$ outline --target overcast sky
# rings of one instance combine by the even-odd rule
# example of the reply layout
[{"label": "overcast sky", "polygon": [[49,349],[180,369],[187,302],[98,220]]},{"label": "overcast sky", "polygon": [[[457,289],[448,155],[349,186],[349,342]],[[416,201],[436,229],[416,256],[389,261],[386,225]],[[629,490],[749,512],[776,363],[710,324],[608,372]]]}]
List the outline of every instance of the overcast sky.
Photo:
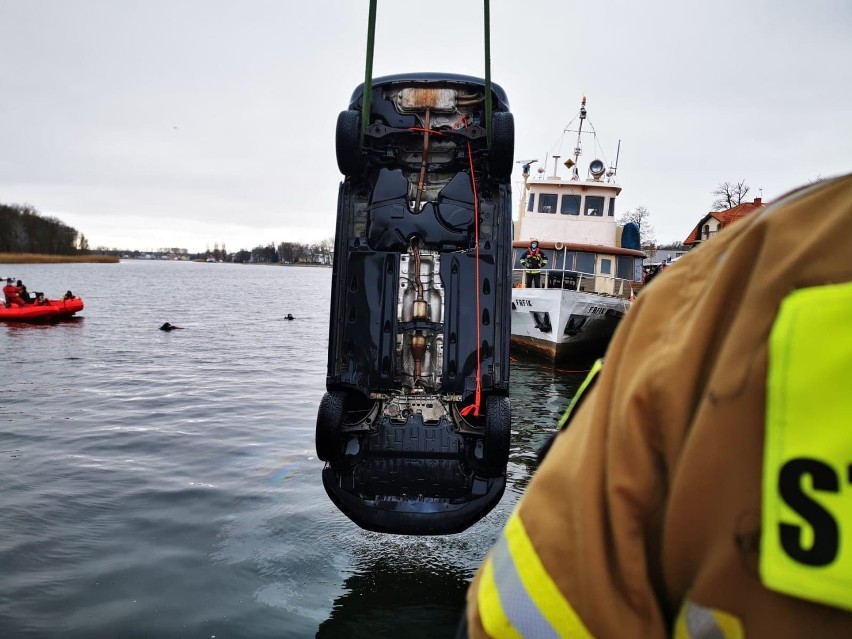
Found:
[{"label": "overcast sky", "polygon": [[[224,242],[230,251],[285,241],[313,242],[333,237],[338,181],[334,147],[335,119],[364,75],[369,0],[0,0],[0,204],[27,204],[76,228],[95,246],[142,249],[172,246],[198,251]],[[611,165],[621,139],[618,176],[623,189],[617,213],[645,205],[660,242],[682,240],[711,205],[713,189],[722,182],[744,180],[767,201],[809,181],[852,171],[852,0],[712,0],[578,2],[569,0],[493,0],[491,8],[491,78],[506,89],[516,121],[516,159],[540,159],[560,151],[563,130],[576,113],[583,94],[605,158]],[[444,71],[482,76],[484,72],[482,0],[379,0],[373,76],[409,71]],[[514,177],[515,200],[520,195],[520,167]],[[563,142],[562,155],[574,144]]]}]

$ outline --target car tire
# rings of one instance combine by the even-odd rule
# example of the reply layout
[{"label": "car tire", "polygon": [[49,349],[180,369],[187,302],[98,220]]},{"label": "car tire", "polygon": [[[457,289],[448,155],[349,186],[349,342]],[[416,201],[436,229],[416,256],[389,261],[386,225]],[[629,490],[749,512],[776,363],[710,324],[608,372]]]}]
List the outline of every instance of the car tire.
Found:
[{"label": "car tire", "polygon": [[489,160],[489,169],[492,177],[499,179],[505,179],[510,177],[513,168],[514,156],[514,139],[515,135],[513,114],[509,112],[495,112],[492,116],[492,136]]},{"label": "car tire", "polygon": [[504,474],[509,455],[511,435],[511,405],[508,397],[492,395],[486,398],[486,419],[484,440],[485,456],[484,470],[490,476],[499,476]]},{"label": "car tire", "polygon": [[336,154],[339,170],[345,176],[350,176],[359,172],[363,164],[361,156],[361,112],[354,110],[346,110],[339,113],[336,129]]},{"label": "car tire", "polygon": [[333,391],[324,393],[318,411],[315,441],[317,455],[320,460],[328,462],[333,462],[339,459],[342,451],[341,436],[341,428],[345,414],[346,394],[340,391]]}]

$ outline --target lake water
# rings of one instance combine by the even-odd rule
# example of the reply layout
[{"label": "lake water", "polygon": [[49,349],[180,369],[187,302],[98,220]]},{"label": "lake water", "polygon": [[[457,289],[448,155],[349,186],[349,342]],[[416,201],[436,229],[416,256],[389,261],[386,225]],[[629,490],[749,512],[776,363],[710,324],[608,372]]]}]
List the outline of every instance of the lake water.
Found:
[{"label": "lake water", "polygon": [[[77,320],[49,325],[0,325],[0,588],[0,637],[392,637],[451,637],[462,610],[466,587],[530,478],[533,459],[584,376],[520,359],[512,359],[513,432],[508,488],[500,504],[485,519],[461,534],[437,537],[400,537],[367,532],[357,527],[331,504],[321,484],[321,463],[313,452],[316,409],[324,391],[331,269],[168,262],[125,261],[118,264],[0,265],[0,276],[20,278],[33,290],[58,298],[69,288],[87,304]],[[157,329],[166,321],[186,329],[167,333]]]}]

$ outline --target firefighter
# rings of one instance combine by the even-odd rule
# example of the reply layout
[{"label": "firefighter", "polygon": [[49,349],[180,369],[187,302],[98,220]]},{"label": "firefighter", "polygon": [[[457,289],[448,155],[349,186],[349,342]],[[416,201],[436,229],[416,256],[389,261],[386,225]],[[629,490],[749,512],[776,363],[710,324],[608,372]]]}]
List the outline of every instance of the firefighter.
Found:
[{"label": "firefighter", "polygon": [[461,634],[473,637],[602,637],[635,638],[852,637],[852,392],[852,263],[846,238],[852,225],[852,174],[797,190],[688,253],[638,299],[617,330],[600,371],[576,400],[526,491],[470,585]]},{"label": "firefighter", "polygon": [[541,251],[537,240],[533,239],[530,243],[524,256],[521,260],[521,265],[526,269],[526,287],[531,288],[541,288],[541,268],[547,266],[547,256]]}]

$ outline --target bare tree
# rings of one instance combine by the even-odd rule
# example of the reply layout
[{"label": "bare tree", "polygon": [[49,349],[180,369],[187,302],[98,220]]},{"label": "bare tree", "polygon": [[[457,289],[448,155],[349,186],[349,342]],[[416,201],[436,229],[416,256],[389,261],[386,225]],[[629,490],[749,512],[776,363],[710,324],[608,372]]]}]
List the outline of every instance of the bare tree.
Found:
[{"label": "bare tree", "polygon": [[717,211],[729,209],[741,204],[750,190],[750,188],[743,179],[741,181],[734,183],[725,182],[717,187],[712,193],[716,198],[713,202],[712,206],[712,210]]},{"label": "bare tree", "polygon": [[618,218],[618,224],[622,226],[628,223],[632,222],[638,225],[640,233],[640,243],[643,248],[656,245],[656,238],[654,228],[649,222],[651,214],[645,206],[639,206],[632,211],[627,211]]}]

